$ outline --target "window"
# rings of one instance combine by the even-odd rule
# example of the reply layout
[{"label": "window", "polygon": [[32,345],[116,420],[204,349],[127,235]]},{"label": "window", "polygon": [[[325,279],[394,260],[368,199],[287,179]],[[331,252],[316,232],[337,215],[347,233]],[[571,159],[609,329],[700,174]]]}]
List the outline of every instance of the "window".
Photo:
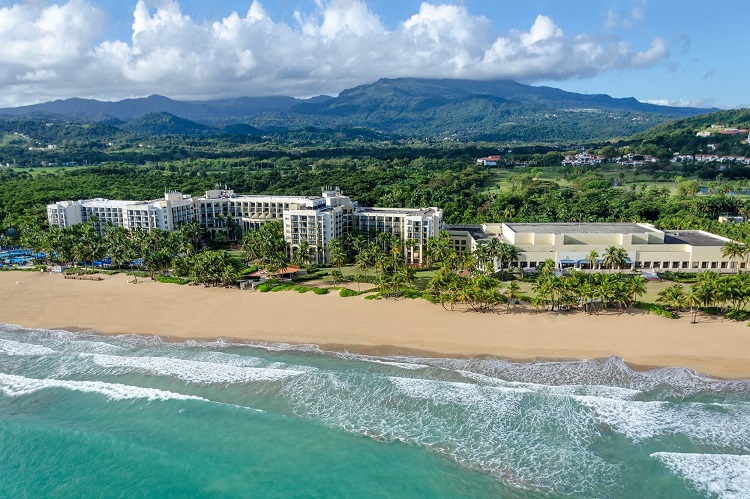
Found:
[{"label": "window", "polygon": [[705,269],[708,268],[708,262],[701,262],[701,268]]}]

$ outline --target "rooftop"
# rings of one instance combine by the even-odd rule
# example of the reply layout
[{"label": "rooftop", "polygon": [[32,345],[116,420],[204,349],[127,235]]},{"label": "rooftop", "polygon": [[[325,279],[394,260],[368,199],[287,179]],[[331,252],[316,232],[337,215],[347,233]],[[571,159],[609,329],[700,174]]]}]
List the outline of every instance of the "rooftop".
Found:
[{"label": "rooftop", "polygon": [[440,210],[432,207],[428,208],[392,208],[370,207],[362,207],[356,212],[359,214],[375,213],[380,214],[402,215],[409,216],[415,216],[433,214]]},{"label": "rooftop", "polygon": [[560,235],[565,234],[626,234],[635,233],[642,234],[646,232],[660,232],[656,229],[645,225],[641,225],[634,223],[505,223],[514,233],[527,233],[550,234]]},{"label": "rooftop", "polygon": [[475,241],[480,240],[488,239],[489,237],[481,227],[480,225],[446,225],[444,230],[459,231],[463,231],[468,232]]},{"label": "rooftop", "polygon": [[715,235],[700,231],[665,231],[665,244],[686,244],[694,246],[709,246],[722,247],[727,240]]}]

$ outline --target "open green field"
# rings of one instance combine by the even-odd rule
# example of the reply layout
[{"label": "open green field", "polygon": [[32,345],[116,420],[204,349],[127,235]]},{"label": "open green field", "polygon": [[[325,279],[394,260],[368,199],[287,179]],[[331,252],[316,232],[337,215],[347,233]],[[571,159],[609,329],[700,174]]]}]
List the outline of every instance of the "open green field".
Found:
[{"label": "open green field", "polygon": [[[618,188],[631,189],[635,185],[636,189],[643,190],[655,187],[662,189],[667,188],[673,196],[677,191],[677,184],[672,180],[662,180],[654,181],[649,175],[635,171],[632,167],[626,167],[616,164],[604,164],[591,171],[603,179],[612,181]],[[531,168],[524,167],[513,170],[497,168],[490,169],[490,180],[484,184],[484,192],[492,194],[509,191],[511,187],[511,177],[528,172]],[[571,186],[571,181],[564,178],[564,174],[559,167],[536,167],[541,173],[540,180],[554,181],[563,186]],[[686,180],[697,179],[702,187],[706,187],[709,181],[699,179],[695,177],[682,177]],[[741,193],[737,196],[747,197]]]}]

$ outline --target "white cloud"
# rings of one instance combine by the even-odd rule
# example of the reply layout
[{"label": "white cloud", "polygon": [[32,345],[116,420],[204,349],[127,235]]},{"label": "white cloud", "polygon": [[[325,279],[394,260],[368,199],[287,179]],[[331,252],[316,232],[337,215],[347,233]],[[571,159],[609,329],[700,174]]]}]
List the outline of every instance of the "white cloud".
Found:
[{"label": "white cloud", "polygon": [[709,108],[718,107],[713,98],[699,98],[701,99],[687,100],[655,99],[651,99],[641,100],[645,103],[663,106],[678,107],[686,107]]},{"label": "white cloud", "polygon": [[74,96],[116,99],[158,93],[173,97],[198,99],[227,96],[282,94],[301,96],[335,92],[383,77],[508,78],[527,82],[589,77],[606,71],[636,69],[655,65],[669,56],[666,41],[657,38],[642,52],[613,35],[566,34],[550,17],[539,15],[529,29],[497,34],[488,18],[472,14],[465,6],[422,3],[418,11],[389,31],[364,0],[317,0],[311,12],[296,12],[293,26],[273,19],[258,1],[254,0],[245,14],[234,12],[214,22],[199,22],[184,13],[176,0],[139,0],[134,9],[130,40],[94,41],[99,27],[104,25],[105,13],[89,0],[72,0],[54,5],[36,1],[0,9],[0,83],[4,88],[0,104],[11,105]]},{"label": "white cloud", "polygon": [[631,8],[629,11],[622,15],[618,9],[610,9],[608,12],[603,25],[605,30],[611,30],[619,28],[630,29],[645,20],[645,15],[648,4],[648,0],[638,0]]}]

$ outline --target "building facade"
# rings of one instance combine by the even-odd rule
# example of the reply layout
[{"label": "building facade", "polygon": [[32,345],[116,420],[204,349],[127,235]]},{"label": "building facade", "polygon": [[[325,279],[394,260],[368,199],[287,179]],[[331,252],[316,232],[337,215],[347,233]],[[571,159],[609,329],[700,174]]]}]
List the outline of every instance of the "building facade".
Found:
[{"label": "building facade", "polygon": [[442,210],[435,208],[407,209],[375,208],[361,208],[337,188],[325,188],[320,196],[237,195],[232,189],[207,190],[204,196],[192,197],[176,192],[166,192],[164,199],[145,202],[101,199],[58,202],[47,206],[48,223],[53,226],[66,227],[91,220],[92,215],[98,216],[99,226],[107,222],[132,230],[137,228],[175,231],[180,225],[194,220],[205,230],[214,234],[257,229],[265,223],[275,221],[283,223],[284,236],[291,253],[295,254],[303,243],[308,247],[310,260],[319,263],[329,262],[328,245],[333,240],[343,241],[345,234],[357,228],[366,234],[372,230],[393,234],[405,241],[404,255],[408,264],[422,264],[426,262],[426,245],[429,238],[438,235],[442,225]]},{"label": "building facade", "polygon": [[432,237],[438,237],[442,227],[442,210],[436,207],[415,209],[383,208],[360,208],[354,212],[353,227],[365,235],[372,232],[393,234],[405,242],[404,253],[405,259],[408,264],[421,265],[427,263],[427,242]]},{"label": "building facade", "polygon": [[694,230],[676,231],[657,230],[652,224],[636,223],[504,223],[472,226],[450,226],[446,228],[456,249],[470,251],[493,238],[499,238],[502,242],[516,246],[521,250],[519,261],[513,264],[523,268],[533,268],[547,260],[552,260],[558,268],[590,268],[589,258],[593,250],[598,254],[596,267],[601,267],[605,251],[611,246],[624,249],[627,254],[626,267],[634,270],[657,271],[693,271],[712,270],[718,272],[732,272],[736,264],[745,269],[745,262],[735,262],[722,255],[722,247],[729,239],[703,231]]}]

